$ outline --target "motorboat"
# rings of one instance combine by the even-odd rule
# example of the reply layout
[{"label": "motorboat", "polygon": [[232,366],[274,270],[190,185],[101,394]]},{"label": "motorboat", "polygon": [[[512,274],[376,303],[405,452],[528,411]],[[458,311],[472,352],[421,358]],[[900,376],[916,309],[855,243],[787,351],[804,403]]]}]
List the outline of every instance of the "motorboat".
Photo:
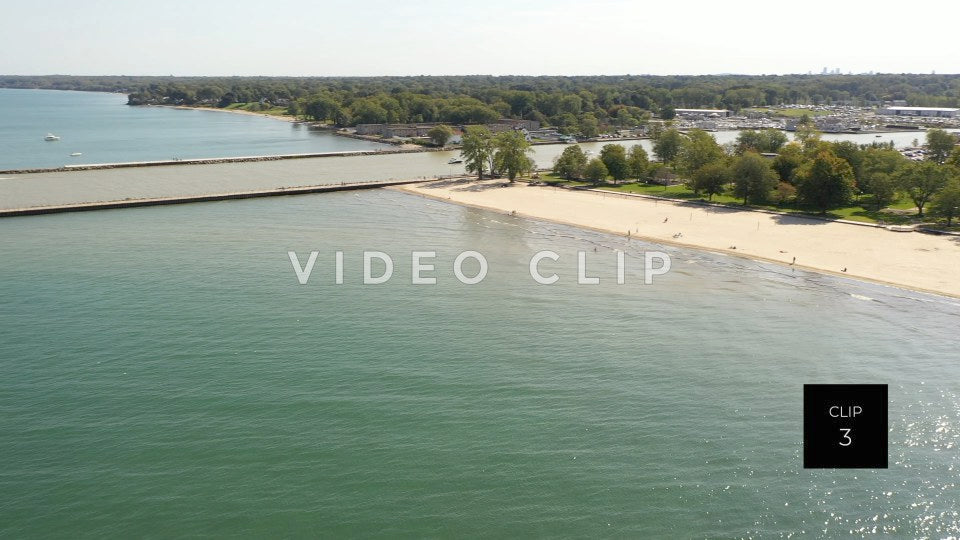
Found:
[{"label": "motorboat", "polygon": [[48,133],[44,138],[45,141],[59,141],[60,137],[51,133]]},{"label": "motorboat", "polygon": [[80,152],[75,152],[70,154],[71,157],[75,157],[82,156],[82,153]]},{"label": "motorboat", "polygon": [[455,157],[453,157],[448,160],[448,164],[458,164],[463,163],[463,160],[459,158]]}]

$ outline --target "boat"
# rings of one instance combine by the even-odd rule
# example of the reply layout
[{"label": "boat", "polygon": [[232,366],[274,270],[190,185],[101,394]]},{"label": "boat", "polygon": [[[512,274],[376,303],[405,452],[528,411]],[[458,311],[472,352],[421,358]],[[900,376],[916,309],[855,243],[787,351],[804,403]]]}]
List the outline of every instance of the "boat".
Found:
[{"label": "boat", "polygon": [[75,157],[82,156],[82,153],[80,152],[75,152],[70,154],[71,157]]},{"label": "boat", "polygon": [[453,157],[448,160],[448,164],[458,164],[463,163],[463,160],[459,158]]},{"label": "boat", "polygon": [[44,138],[45,141],[59,141],[60,137],[51,133],[48,133]]}]

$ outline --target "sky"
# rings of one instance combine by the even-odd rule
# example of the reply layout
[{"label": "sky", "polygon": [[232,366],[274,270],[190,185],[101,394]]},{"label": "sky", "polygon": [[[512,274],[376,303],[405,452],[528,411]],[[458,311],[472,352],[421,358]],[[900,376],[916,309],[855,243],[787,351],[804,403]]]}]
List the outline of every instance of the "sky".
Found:
[{"label": "sky", "polygon": [[308,76],[515,74],[526,75],[714,74],[724,73],[769,74],[821,72],[825,67],[847,73],[960,73],[960,39],[956,31],[960,2],[921,0],[907,4],[876,0],[806,0],[802,2],[732,1],[725,2],[594,0],[500,0],[474,1],[296,0],[152,0],[20,0],[5,3],[0,24],[0,74],[144,75],[211,76],[234,75]]}]

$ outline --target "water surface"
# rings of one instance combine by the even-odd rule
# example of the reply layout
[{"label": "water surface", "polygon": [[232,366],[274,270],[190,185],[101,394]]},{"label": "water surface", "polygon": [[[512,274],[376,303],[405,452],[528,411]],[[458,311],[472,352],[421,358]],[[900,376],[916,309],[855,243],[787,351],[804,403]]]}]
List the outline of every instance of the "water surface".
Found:
[{"label": "water surface", "polygon": [[[378,149],[386,145],[335,136],[323,131],[311,130],[305,126],[265,117],[216,111],[186,110],[163,107],[132,107],[126,105],[127,95],[105,93],[46,90],[0,89],[0,170],[59,167],[68,164],[107,163],[213,157],[229,157]],[[43,140],[47,132],[61,137],[60,141],[48,142]]]},{"label": "water surface", "polygon": [[[724,537],[943,537],[960,535],[957,449],[960,388],[955,339],[960,307],[954,300],[707,253],[671,248],[433,201],[397,192],[375,191],[4,219],[0,224],[0,456],[0,537],[43,537],[179,535],[375,537]],[[886,470],[802,470],[802,383],[886,383],[890,384],[890,468]],[[362,286],[359,260],[363,249],[387,251],[396,261],[395,277],[381,286]],[[452,258],[467,248],[485,253],[491,271],[480,286],[461,285],[452,274]],[[555,286],[535,286],[526,270],[531,254],[545,247],[559,252],[561,260],[543,267],[562,276]],[[670,252],[675,270],[645,287],[637,261],[646,248]],[[437,286],[410,285],[410,251],[435,249]],[[286,251],[321,252],[309,284],[298,285]],[[576,286],[576,252],[583,250],[600,285]],[[345,251],[345,284],[334,285],[333,252]],[[617,249],[627,252],[626,285],[614,284]]]}]

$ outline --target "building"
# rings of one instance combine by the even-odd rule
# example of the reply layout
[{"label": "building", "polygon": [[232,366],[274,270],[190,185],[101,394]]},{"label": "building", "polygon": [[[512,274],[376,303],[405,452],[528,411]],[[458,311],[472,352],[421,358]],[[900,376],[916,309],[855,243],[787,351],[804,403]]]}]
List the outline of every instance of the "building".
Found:
[{"label": "building", "polygon": [[[394,138],[425,137],[432,128],[441,124],[434,122],[425,122],[421,123],[393,124],[358,124],[355,129],[357,135],[380,136],[384,138]],[[521,130],[525,131],[539,129],[540,122],[532,120],[501,119],[496,123],[485,125],[494,133],[513,130]]]},{"label": "building", "polygon": [[540,126],[540,122],[534,120],[514,119],[502,118],[498,120],[498,124],[506,124],[511,126],[515,129],[525,129],[529,131],[539,130]]},{"label": "building", "polygon": [[710,118],[727,117],[731,115],[731,111],[724,109],[675,109],[675,112],[678,117],[691,118]]},{"label": "building", "polygon": [[546,129],[530,130],[527,132],[528,140],[534,140],[553,141],[558,142],[565,138],[566,136],[562,134],[555,128],[544,128]]},{"label": "building", "polygon": [[960,109],[956,108],[918,107],[896,106],[892,106],[879,109],[877,115],[892,116],[932,117],[945,118],[955,118],[960,117]]},{"label": "building", "polygon": [[400,137],[421,137],[426,136],[429,131],[438,124],[436,123],[420,123],[418,124],[358,124],[356,127],[356,134],[361,135],[378,135],[385,138]]}]

